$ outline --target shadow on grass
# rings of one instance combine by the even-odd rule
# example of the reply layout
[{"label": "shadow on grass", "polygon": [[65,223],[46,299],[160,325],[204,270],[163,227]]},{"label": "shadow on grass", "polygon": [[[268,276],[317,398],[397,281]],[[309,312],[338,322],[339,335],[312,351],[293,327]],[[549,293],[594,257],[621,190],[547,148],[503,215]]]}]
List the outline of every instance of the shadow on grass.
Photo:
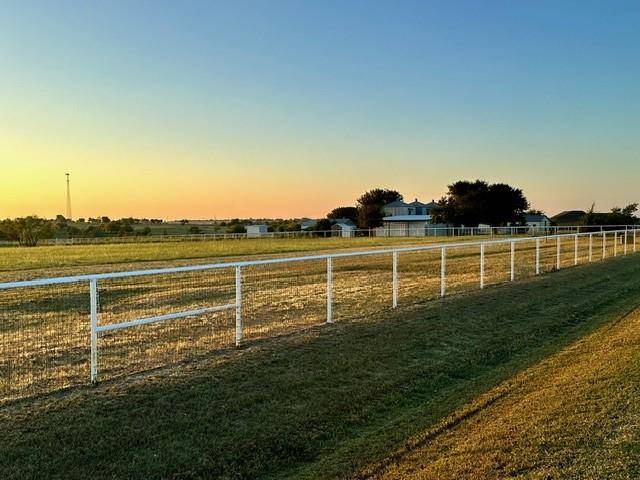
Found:
[{"label": "shadow on grass", "polygon": [[364,467],[389,455],[413,435],[429,427],[477,395],[596,328],[621,316],[640,302],[640,258],[629,258],[563,271],[551,275],[377,316],[308,331],[304,334],[258,344],[239,352],[143,378],[78,392],[65,397],[0,410],[0,477],[5,478],[353,478]]}]

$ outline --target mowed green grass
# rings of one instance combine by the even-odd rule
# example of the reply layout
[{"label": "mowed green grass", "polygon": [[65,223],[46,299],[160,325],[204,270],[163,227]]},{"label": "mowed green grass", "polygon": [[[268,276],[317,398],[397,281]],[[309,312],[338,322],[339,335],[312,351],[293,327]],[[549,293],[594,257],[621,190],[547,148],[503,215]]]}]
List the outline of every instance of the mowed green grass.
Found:
[{"label": "mowed green grass", "polygon": [[[67,395],[10,405],[0,410],[0,477],[6,479],[53,478],[295,478],[318,479],[367,477],[384,471],[385,459],[428,431],[493,388],[584,337],[619,320],[640,304],[640,257],[630,256],[597,264],[581,266],[512,284],[343,322],[261,342],[235,352],[215,355],[207,360],[139,378],[73,391]],[[567,423],[583,419],[580,408],[572,408],[573,392],[569,387],[563,393]],[[593,454],[589,438],[583,438],[581,456]],[[633,478],[626,469],[605,478]],[[629,449],[628,443],[612,443],[611,449]],[[637,405],[634,396],[622,396],[628,405]],[[518,426],[523,429],[537,426],[534,415],[530,423]],[[500,477],[501,465],[496,462],[494,476]],[[548,447],[540,436],[540,448]],[[562,467],[562,454],[555,457]],[[620,370],[611,366],[611,376]],[[583,366],[591,359],[583,355]]]},{"label": "mowed green grass", "polygon": [[640,315],[638,309],[588,336],[482,395],[432,429],[426,430],[401,447],[396,453],[371,470],[371,479],[470,479],[526,478],[545,479],[568,478],[593,479],[640,479]]},{"label": "mowed green grass", "polygon": [[297,252],[307,252],[330,251],[338,249],[359,249],[381,246],[422,244],[469,240],[471,237],[386,237],[358,238],[303,238],[249,239],[165,242],[151,243],[147,242],[116,244],[40,246],[30,248],[20,247],[0,247],[0,273],[5,272],[4,278],[8,277],[7,273],[27,270],[72,268],[79,269],[83,267],[146,262],[214,259],[218,258],[266,255],[279,255]]}]

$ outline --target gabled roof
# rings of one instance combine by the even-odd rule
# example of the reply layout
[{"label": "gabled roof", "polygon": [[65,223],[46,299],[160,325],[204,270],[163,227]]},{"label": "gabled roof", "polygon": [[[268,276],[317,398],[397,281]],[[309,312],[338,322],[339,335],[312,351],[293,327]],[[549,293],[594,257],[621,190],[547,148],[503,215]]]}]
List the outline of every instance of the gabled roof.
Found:
[{"label": "gabled roof", "polygon": [[544,220],[545,219],[549,220],[549,219],[546,215],[542,214],[526,214],[525,217],[525,221],[528,222],[539,222]]},{"label": "gabled roof", "polygon": [[355,225],[351,222],[347,223],[341,222],[339,222],[332,225],[332,231],[335,227],[346,228],[355,229]]},{"label": "gabled roof", "polygon": [[333,219],[333,222],[336,224],[346,225],[355,226],[355,224],[352,220],[345,218],[336,218],[338,219]]},{"label": "gabled roof", "polygon": [[431,209],[435,209],[440,207],[442,206],[438,203],[432,200],[432,201],[427,204],[426,205],[427,208]]},{"label": "gabled roof", "polygon": [[417,198],[414,201],[408,204],[410,206],[422,207],[426,207],[427,205],[423,203],[418,201]]},{"label": "gabled roof", "polygon": [[384,218],[382,220],[387,222],[400,221],[406,222],[409,221],[430,221],[432,217],[431,215],[395,215],[393,216],[382,217]]},{"label": "gabled roof", "polygon": [[407,205],[404,201],[400,200],[396,200],[398,201],[395,201],[385,205],[386,208],[391,208],[406,207]]}]

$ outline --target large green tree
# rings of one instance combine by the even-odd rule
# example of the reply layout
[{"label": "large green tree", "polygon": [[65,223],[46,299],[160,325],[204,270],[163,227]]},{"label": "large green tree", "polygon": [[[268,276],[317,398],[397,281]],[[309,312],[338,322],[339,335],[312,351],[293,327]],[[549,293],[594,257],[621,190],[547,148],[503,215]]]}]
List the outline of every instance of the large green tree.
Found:
[{"label": "large green tree", "polygon": [[382,225],[383,212],[383,208],[386,204],[403,199],[402,195],[398,192],[394,190],[377,188],[368,191],[358,198],[357,202],[358,206],[358,228],[372,228]]},{"label": "large green tree", "polygon": [[328,215],[327,213],[327,218],[333,220],[338,219],[345,218],[357,223],[358,219],[358,207],[347,206],[345,207],[340,207],[334,208]]},{"label": "large green tree", "polygon": [[632,203],[623,208],[616,207],[612,208],[610,212],[595,212],[595,204],[587,211],[581,222],[583,225],[632,225],[640,223],[640,219],[636,215],[638,208],[638,203]]},{"label": "large green tree", "polygon": [[471,181],[459,181],[448,186],[448,192],[440,201],[441,206],[434,214],[434,222],[439,223],[472,226],[482,223],[497,226],[521,223],[524,219],[524,214],[529,207],[529,203],[521,190],[506,184],[499,183],[491,184],[481,180]]},{"label": "large green tree", "polygon": [[36,216],[22,217],[24,218],[7,219],[0,222],[0,237],[9,240],[18,241],[20,245],[27,246],[36,246],[38,242],[41,238],[50,238],[53,236],[54,228],[53,222]]}]

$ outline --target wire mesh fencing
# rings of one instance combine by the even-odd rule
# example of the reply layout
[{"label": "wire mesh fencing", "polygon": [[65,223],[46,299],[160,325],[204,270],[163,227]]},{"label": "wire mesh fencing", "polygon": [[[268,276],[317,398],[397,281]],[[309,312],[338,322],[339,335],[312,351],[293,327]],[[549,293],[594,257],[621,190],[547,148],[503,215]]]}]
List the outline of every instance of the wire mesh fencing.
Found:
[{"label": "wire mesh fencing", "polygon": [[425,302],[452,294],[460,294],[573,266],[636,252],[638,248],[637,229],[626,229],[531,238],[518,238],[397,248],[160,269],[122,272],[0,283],[0,404],[20,399],[102,380],[113,379],[200,358],[216,351],[300,331],[323,324],[363,317],[398,306]]}]

